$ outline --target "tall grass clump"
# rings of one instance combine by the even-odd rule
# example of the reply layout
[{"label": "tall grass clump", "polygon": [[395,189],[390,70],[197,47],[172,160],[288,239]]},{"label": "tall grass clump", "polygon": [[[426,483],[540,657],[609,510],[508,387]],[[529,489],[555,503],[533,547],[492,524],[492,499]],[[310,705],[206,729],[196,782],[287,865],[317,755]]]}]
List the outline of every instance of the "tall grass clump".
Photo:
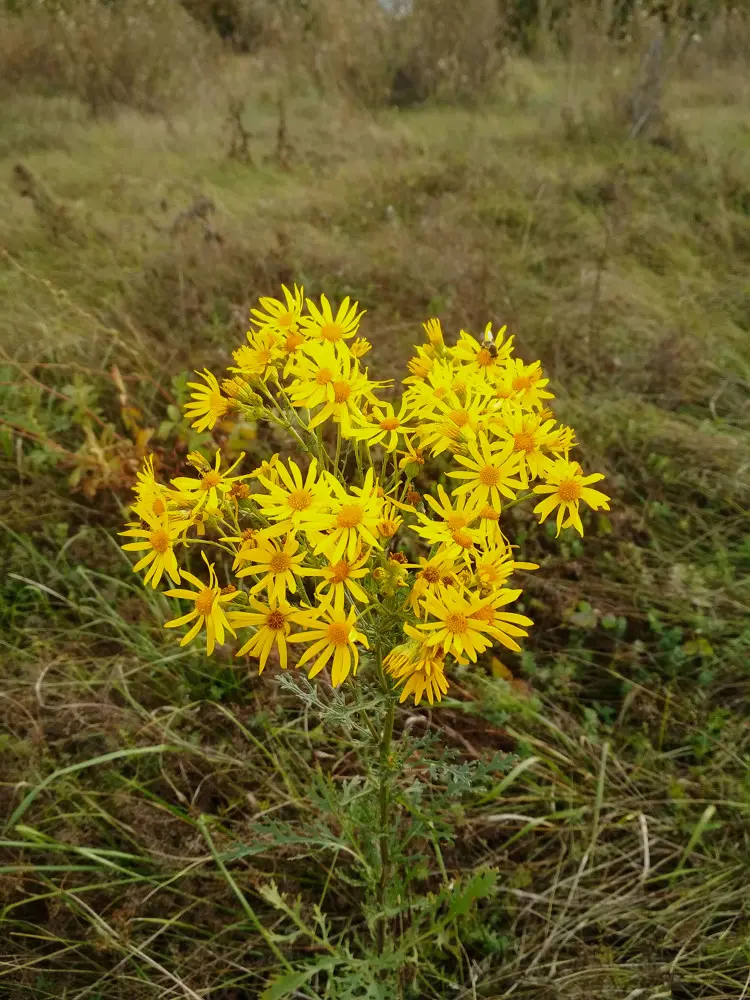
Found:
[{"label": "tall grass clump", "polygon": [[0,9],[0,87],[12,92],[21,87],[57,94],[66,92],[79,98],[95,116],[120,104],[148,112],[162,111],[194,89],[204,75],[214,46],[209,36],[175,0],[161,0],[157,5],[144,0],[127,0],[111,5],[95,0],[73,0],[58,4],[21,6],[17,9]]}]

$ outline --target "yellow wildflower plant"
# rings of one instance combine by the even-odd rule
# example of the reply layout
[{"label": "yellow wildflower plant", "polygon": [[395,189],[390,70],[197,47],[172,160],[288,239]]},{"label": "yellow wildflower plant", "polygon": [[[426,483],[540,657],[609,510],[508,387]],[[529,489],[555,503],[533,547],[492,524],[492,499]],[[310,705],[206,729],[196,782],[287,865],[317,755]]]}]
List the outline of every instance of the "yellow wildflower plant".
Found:
[{"label": "yellow wildflower plant", "polygon": [[[549,404],[553,396],[541,364],[515,357],[512,335],[488,325],[476,335],[463,329],[453,342],[437,318],[426,321],[399,396],[385,380],[376,381],[361,361],[372,345],[358,333],[363,313],[356,302],[313,301],[296,285],[252,307],[246,342],[235,347],[228,375],[201,371],[185,410],[188,420],[203,433],[221,427],[225,414],[274,425],[276,452],[251,461],[243,454],[231,464],[219,448],[210,460],[195,452],[187,457],[194,472],[160,484],[150,455],[139,471],[123,548],[136,554],[135,568],[147,586],[158,587],[167,577],[177,586],[165,595],[191,603],[191,609],[165,622],[168,629],[185,627],[184,646],[205,632],[207,653],[230,640],[238,656],[250,656],[262,672],[277,652],[281,667],[305,668],[311,678],[326,670],[334,687],[363,674],[375,674],[385,697],[438,703],[449,693],[451,670],[480,662],[497,645],[517,651],[533,622],[513,606],[522,598],[518,575],[537,569],[508,539],[507,508],[529,502],[539,523],[556,513],[557,530],[584,531],[584,509],[608,510],[609,498],[591,485],[604,478],[598,473],[586,475],[571,455],[576,447],[573,429],[557,423]],[[199,549],[209,574],[196,568],[194,549]]]}]

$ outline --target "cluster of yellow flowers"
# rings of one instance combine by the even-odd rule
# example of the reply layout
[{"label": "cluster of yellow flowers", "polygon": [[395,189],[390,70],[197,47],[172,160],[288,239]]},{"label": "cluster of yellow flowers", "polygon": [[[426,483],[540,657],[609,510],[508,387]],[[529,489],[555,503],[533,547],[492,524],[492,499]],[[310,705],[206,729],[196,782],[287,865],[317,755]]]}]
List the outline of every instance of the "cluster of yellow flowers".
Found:
[{"label": "cluster of yellow flowers", "polygon": [[[356,672],[361,648],[370,649],[381,675],[388,672],[402,687],[401,698],[439,700],[447,690],[446,661],[473,662],[496,642],[517,651],[531,619],[506,610],[522,592],[507,585],[512,573],[539,567],[518,561],[499,524],[502,507],[536,495],[540,522],[557,509],[557,530],[570,526],[583,533],[579,504],[608,510],[608,496],[590,487],[602,474],[586,475],[569,454],[575,443],[572,429],[557,423],[547,403],[553,397],[538,361],[528,364],[512,356],[512,339],[487,327],[479,339],[463,330],[454,346],[447,346],[438,319],[424,323],[426,340],[409,362],[401,399],[395,404],[376,395],[388,383],[372,381],[362,359],[372,346],[357,335],[362,313],[347,297],[335,312],[324,295],[318,305],[297,289],[283,288],[283,299],[263,298],[252,312],[247,342],[234,351],[230,377],[220,382],[207,370],[195,384],[186,414],[200,432],[233,415],[272,423],[285,430],[296,455],[285,459],[276,454],[251,471],[242,471],[243,455],[227,469],[218,450],[213,465],[197,452],[187,456],[196,474],[159,483],[150,457],[139,474],[132,508],[138,519],[123,534],[132,540],[123,547],[144,554],[134,567],[154,589],[165,574],[179,587],[165,594],[189,602],[190,610],[165,627],[191,626],[180,642],[185,645],[205,629],[208,655],[231,634],[247,630],[237,654],[257,658],[261,672],[275,647],[282,669],[289,665],[288,643],[306,644],[296,666],[309,664],[311,677],[329,665],[334,686]],[[198,544],[206,569],[202,578],[178,566],[177,553],[185,553]],[[426,460],[438,457],[445,483],[420,494]],[[215,552],[222,572],[232,573],[236,582],[222,587],[206,551]],[[393,638],[393,621],[402,632]]]}]

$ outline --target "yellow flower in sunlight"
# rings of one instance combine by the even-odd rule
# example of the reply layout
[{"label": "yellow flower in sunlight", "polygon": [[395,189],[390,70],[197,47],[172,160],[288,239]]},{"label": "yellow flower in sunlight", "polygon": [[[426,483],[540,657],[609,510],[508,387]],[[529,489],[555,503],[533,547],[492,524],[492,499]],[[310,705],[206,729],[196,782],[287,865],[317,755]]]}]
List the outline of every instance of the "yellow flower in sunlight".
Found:
[{"label": "yellow flower in sunlight", "polygon": [[199,433],[213,428],[218,420],[222,419],[232,407],[232,401],[223,395],[220,390],[217,379],[207,368],[203,373],[195,372],[206,381],[206,385],[191,382],[187,385],[195,390],[191,395],[191,401],[187,403],[184,409],[185,417]]},{"label": "yellow flower in sunlight", "polygon": [[265,587],[269,599],[275,598],[279,600],[285,599],[287,590],[294,595],[297,591],[297,576],[311,575],[311,570],[303,566],[305,551],[299,551],[299,542],[290,531],[281,547],[270,539],[262,539],[256,547],[243,552],[243,562],[252,563],[236,573],[237,578],[243,578],[250,575],[261,577],[248,592],[253,596]]},{"label": "yellow flower in sunlight", "polygon": [[518,471],[523,489],[528,486],[529,478],[533,479],[543,477],[552,460],[541,450],[547,446],[555,420],[549,419],[542,422],[536,414],[525,413],[519,408],[511,407],[504,412],[501,425],[495,431],[501,440],[510,442],[513,454],[518,458]]},{"label": "yellow flower in sunlight", "polygon": [[260,297],[259,302],[260,308],[251,309],[251,322],[262,330],[266,330],[282,338],[287,338],[298,333],[304,301],[304,289],[295,284],[292,292],[286,286],[282,284],[282,292],[284,296],[284,301],[270,297]]},{"label": "yellow flower in sunlight", "polygon": [[303,351],[290,363],[289,372],[295,377],[288,389],[288,394],[294,406],[312,409],[326,402],[329,398],[328,387],[343,374],[339,356],[332,344],[318,341],[307,341]]},{"label": "yellow flower in sunlight", "polygon": [[264,537],[273,537],[284,533],[290,528],[305,528],[317,520],[332,501],[331,493],[326,476],[317,477],[317,461],[312,459],[304,480],[298,465],[290,458],[287,469],[282,461],[275,466],[279,479],[278,484],[260,473],[257,478],[269,492],[265,494],[254,494],[253,499],[265,517],[277,523],[272,529],[264,528],[261,533]]},{"label": "yellow flower in sunlight", "polygon": [[600,491],[590,488],[590,484],[602,480],[605,476],[599,473],[584,476],[578,463],[557,459],[546,474],[546,484],[533,487],[536,494],[550,494],[533,509],[539,516],[541,524],[557,506],[557,536],[562,528],[574,526],[580,535],[584,534],[579,512],[580,502],[583,501],[594,510],[602,509],[609,510],[609,497]]},{"label": "yellow flower in sunlight", "polygon": [[519,653],[521,649],[514,637],[522,637],[528,634],[522,626],[530,626],[534,623],[528,617],[514,613],[502,612],[497,610],[516,600],[521,594],[521,590],[514,590],[498,589],[481,601],[481,605],[472,614],[472,620],[479,622],[486,630],[487,634],[498,641],[507,648]]},{"label": "yellow flower in sunlight", "polygon": [[255,376],[265,380],[269,377],[276,361],[283,358],[284,354],[279,337],[274,333],[268,330],[262,330],[257,332],[247,331],[248,344],[240,346],[233,353],[233,357],[236,363],[236,367],[230,367],[229,370],[244,376]]},{"label": "yellow flower in sunlight", "polygon": [[504,326],[493,336],[491,328],[492,324],[488,323],[485,329],[483,340],[480,341],[468,332],[461,329],[458,342],[450,351],[451,355],[457,360],[464,363],[470,372],[479,372],[487,376],[511,356],[514,337],[510,336],[503,342],[503,336],[508,327]]},{"label": "yellow flower in sunlight", "polygon": [[455,542],[456,536],[467,531],[477,519],[482,505],[467,496],[450,498],[442,485],[437,485],[438,501],[430,494],[425,494],[424,499],[441,520],[436,522],[425,514],[417,513],[420,525],[415,525],[413,530],[431,544],[450,544]]},{"label": "yellow flower in sunlight", "polygon": [[234,463],[224,472],[220,472],[221,452],[217,450],[215,457],[215,465],[213,469],[206,462],[205,469],[197,480],[191,477],[179,477],[172,480],[172,484],[176,489],[178,499],[184,500],[192,506],[194,513],[204,508],[218,508],[221,499],[230,490],[233,483],[246,479],[247,475],[233,476],[228,475],[244,460],[245,452],[241,453]]},{"label": "yellow flower in sunlight", "polygon": [[416,347],[417,354],[407,362],[407,367],[410,375],[403,379],[403,383],[407,385],[415,384],[428,376],[435,363],[434,358],[428,353],[426,348],[418,346]]},{"label": "yellow flower in sunlight", "polygon": [[323,598],[326,603],[330,602],[336,611],[343,611],[347,593],[356,601],[362,604],[368,604],[370,599],[367,593],[357,581],[370,576],[370,570],[367,565],[370,550],[366,550],[354,560],[343,558],[335,562],[329,562],[327,566],[310,570],[310,575],[320,576],[324,578],[316,589],[316,594]]},{"label": "yellow flower in sunlight", "polygon": [[352,364],[347,356],[342,361],[342,371],[326,388],[327,399],[322,407],[309,422],[308,428],[312,430],[330,418],[340,425],[343,437],[350,437],[352,432],[352,420],[361,418],[359,403],[363,397],[369,398],[376,384],[369,381],[366,374],[360,370],[355,360]]},{"label": "yellow flower in sunlight", "polygon": [[555,429],[549,436],[545,442],[546,448],[554,454],[557,458],[562,457],[568,460],[569,451],[576,446],[575,437],[575,431],[571,427],[562,425]]},{"label": "yellow flower in sunlight", "polygon": [[168,488],[163,485],[156,480],[154,470],[154,455],[149,455],[144,460],[141,468],[136,475],[136,483],[133,488],[137,499],[130,507],[144,520],[146,520],[145,514],[159,517],[166,512],[170,497]]},{"label": "yellow flower in sunlight", "polygon": [[454,454],[454,460],[464,467],[463,471],[448,471],[448,477],[467,481],[451,490],[454,496],[469,495],[475,502],[482,505],[488,502],[500,510],[502,498],[515,499],[514,489],[521,488],[523,483],[512,477],[518,472],[519,457],[513,454],[513,445],[511,441],[493,449],[485,434],[480,434],[476,442],[467,442],[468,457],[458,454]]},{"label": "yellow flower in sunlight", "polygon": [[527,365],[520,359],[516,358],[508,362],[510,382],[515,397],[526,409],[540,409],[545,405],[543,400],[554,398],[553,394],[545,389],[550,380],[545,378],[539,360]]},{"label": "yellow flower in sunlight", "polygon": [[417,570],[408,600],[408,604],[419,618],[425,613],[421,604],[424,597],[430,595],[442,598],[445,594],[446,588],[457,587],[458,583],[455,566],[452,560],[439,556],[428,559],[421,556],[417,564],[409,564],[408,568]]},{"label": "yellow flower in sunlight", "polygon": [[307,307],[310,315],[302,320],[306,332],[309,337],[317,339],[341,346],[345,346],[344,341],[356,335],[360,320],[365,311],[357,312],[358,302],[351,303],[349,296],[344,297],[334,317],[331,305],[324,293],[320,300],[320,308],[313,300],[307,299]]},{"label": "yellow flower in sunlight", "polygon": [[479,512],[479,519],[476,528],[481,546],[490,546],[500,544],[505,544],[504,536],[500,525],[500,512],[490,504],[485,504]]},{"label": "yellow flower in sunlight", "polygon": [[445,664],[441,651],[423,642],[423,637],[405,625],[406,634],[419,637],[417,641],[397,647],[386,656],[383,662],[384,671],[393,677],[398,686],[404,685],[399,700],[401,704],[413,693],[415,706],[419,705],[422,698],[425,694],[430,705],[441,701],[443,696],[448,690],[448,683],[445,677]]},{"label": "yellow flower in sunlight", "polygon": [[208,585],[192,574],[182,569],[181,576],[196,587],[195,591],[180,588],[164,591],[167,596],[193,601],[193,610],[185,615],[166,623],[164,628],[172,628],[182,626],[195,619],[194,624],[180,642],[181,647],[192,641],[205,626],[206,633],[206,651],[209,656],[213,653],[216,643],[223,644],[225,636],[225,629],[235,636],[235,632],[227,620],[224,607],[240,594],[234,587],[230,593],[223,593],[218,585],[213,563],[209,564],[203,552],[202,554],[209,571],[209,581]]},{"label": "yellow flower in sunlight", "polygon": [[435,421],[429,423],[418,431],[420,445],[424,448],[431,447],[433,457],[448,449],[455,451],[456,446],[466,440],[473,438],[487,412],[486,402],[479,395],[468,390],[463,401],[459,400],[455,393],[451,392],[443,399],[435,400],[434,407]]},{"label": "yellow flower in sunlight", "polygon": [[133,567],[133,572],[139,572],[144,568],[149,567],[143,582],[155,589],[158,585],[165,571],[175,583],[180,583],[180,575],[173,547],[173,543],[183,528],[179,522],[170,522],[169,514],[165,512],[157,516],[143,509],[140,514],[147,527],[139,525],[130,525],[128,530],[119,533],[120,535],[137,539],[122,546],[125,551],[146,552]]},{"label": "yellow flower in sunlight", "polygon": [[506,543],[495,545],[488,545],[476,554],[474,565],[474,575],[479,586],[484,589],[495,589],[503,586],[507,580],[516,569],[527,570],[534,570],[539,568],[538,564],[515,561],[510,547]]},{"label": "yellow flower in sunlight", "polygon": [[489,630],[489,625],[475,617],[475,613],[483,607],[481,600],[475,597],[470,600],[458,592],[448,592],[441,600],[430,595],[426,596],[423,602],[428,615],[428,620],[417,625],[417,630],[428,633],[425,643],[441,647],[446,654],[451,653],[459,658],[465,656],[474,662],[481,653],[493,644],[483,633]]},{"label": "yellow flower in sunlight", "polygon": [[370,645],[365,635],[356,629],[356,609],[351,607],[347,616],[344,610],[328,605],[323,608],[299,614],[301,622],[312,630],[291,636],[290,642],[308,642],[312,643],[299,660],[298,667],[313,659],[315,660],[308,674],[309,679],[315,676],[331,661],[331,681],[335,688],[345,681],[351,671],[356,676],[359,658],[358,643],[368,649]]},{"label": "yellow flower in sunlight", "polygon": [[233,611],[228,614],[229,624],[236,629],[248,627],[255,629],[254,633],[237,652],[236,656],[248,655],[259,660],[258,673],[262,673],[273,647],[277,647],[281,669],[286,669],[288,664],[288,653],[287,640],[293,623],[299,623],[301,612],[297,609],[292,608],[286,600],[273,597],[265,604],[253,597],[249,597],[248,604],[254,611]]},{"label": "yellow flower in sunlight", "polygon": [[323,513],[311,521],[307,530],[316,553],[324,553],[333,564],[345,557],[353,562],[361,547],[380,547],[377,530],[383,507],[383,500],[378,494],[378,486],[374,480],[374,473],[371,467],[367,472],[362,487],[352,487],[349,494],[333,475],[328,474],[328,481],[333,497],[333,501],[330,512]]},{"label": "yellow flower in sunlight", "polygon": [[258,533],[255,529],[247,528],[242,531],[240,535],[234,536],[223,536],[218,539],[222,542],[227,542],[236,547],[239,546],[236,550],[236,554],[232,564],[232,569],[235,570],[239,568],[246,559],[247,553],[256,548],[258,544]]},{"label": "yellow flower in sunlight", "polygon": [[408,425],[409,419],[409,413],[407,404],[403,402],[397,414],[391,402],[378,402],[363,419],[363,426],[356,427],[350,435],[353,439],[366,441],[371,447],[380,444],[387,453],[393,452],[400,443],[400,439],[415,432],[416,428]]}]

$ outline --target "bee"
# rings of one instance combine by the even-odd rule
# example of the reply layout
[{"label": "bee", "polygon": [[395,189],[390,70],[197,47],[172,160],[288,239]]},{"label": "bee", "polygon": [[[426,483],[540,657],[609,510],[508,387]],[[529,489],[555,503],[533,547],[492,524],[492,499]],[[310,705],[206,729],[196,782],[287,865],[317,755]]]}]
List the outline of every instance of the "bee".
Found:
[{"label": "bee", "polygon": [[495,344],[493,335],[488,324],[488,326],[485,331],[483,345],[493,360],[497,358],[498,354],[497,346]]}]

